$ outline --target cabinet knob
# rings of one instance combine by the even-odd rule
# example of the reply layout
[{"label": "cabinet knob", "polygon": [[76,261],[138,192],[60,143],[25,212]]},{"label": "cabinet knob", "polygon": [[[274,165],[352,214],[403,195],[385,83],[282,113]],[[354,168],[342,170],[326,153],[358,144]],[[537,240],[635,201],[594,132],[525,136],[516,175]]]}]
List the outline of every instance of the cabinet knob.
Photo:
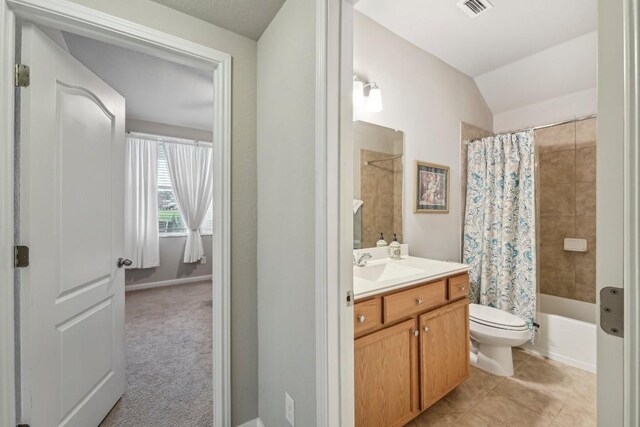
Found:
[{"label": "cabinet knob", "polygon": [[425,333],[428,333],[430,329],[428,329],[430,328],[426,325],[425,324],[423,329]]},{"label": "cabinet knob", "polygon": [[412,329],[411,332],[414,336],[418,337],[419,335],[419,330],[415,329],[417,330]]},{"label": "cabinet knob", "polygon": [[421,304],[425,301],[421,298],[417,298],[416,300],[416,304],[420,305]]},{"label": "cabinet knob", "polygon": [[366,320],[366,316],[362,314],[360,315],[358,315],[358,319],[359,323],[364,323]]},{"label": "cabinet knob", "polygon": [[465,289],[464,285],[459,285],[459,290],[462,291]]}]

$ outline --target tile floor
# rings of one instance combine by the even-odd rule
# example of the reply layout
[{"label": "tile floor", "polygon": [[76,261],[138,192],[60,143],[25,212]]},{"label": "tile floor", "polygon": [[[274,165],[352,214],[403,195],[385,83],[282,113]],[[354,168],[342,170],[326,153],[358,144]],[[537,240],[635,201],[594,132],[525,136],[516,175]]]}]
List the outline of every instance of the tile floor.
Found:
[{"label": "tile floor", "polygon": [[596,375],[532,354],[520,349],[514,349],[514,376],[506,378],[498,377],[472,367],[470,378],[463,384],[410,423],[408,427],[435,427],[439,426],[478,427],[518,426],[585,427],[596,426]]}]

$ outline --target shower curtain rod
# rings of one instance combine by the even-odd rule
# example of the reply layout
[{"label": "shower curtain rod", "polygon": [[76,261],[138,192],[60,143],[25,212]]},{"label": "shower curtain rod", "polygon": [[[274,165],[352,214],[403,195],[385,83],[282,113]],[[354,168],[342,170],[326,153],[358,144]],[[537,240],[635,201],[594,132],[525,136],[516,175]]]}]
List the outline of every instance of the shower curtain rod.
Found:
[{"label": "shower curtain rod", "polygon": [[[573,122],[581,121],[591,119],[597,117],[597,114],[592,114],[590,115],[583,116],[575,118],[554,123],[527,128],[517,130],[513,130],[505,132],[500,132],[495,135],[531,130],[533,131],[548,128],[562,125],[567,124]],[[465,140],[463,144],[467,145],[472,142],[481,140],[482,138],[473,139]]]},{"label": "shower curtain rod", "polygon": [[403,154],[398,154],[400,155],[396,155],[389,157],[381,159],[373,160],[369,161],[365,161],[364,164],[365,166],[368,165],[375,163],[402,158],[403,156]]},{"label": "shower curtain rod", "polygon": [[199,145],[212,146],[212,143],[208,141],[202,141],[191,139],[172,137],[165,136],[161,135],[138,132],[127,131],[126,134],[130,135],[135,136],[137,135],[147,139],[159,142],[170,142],[179,144],[190,145]]}]

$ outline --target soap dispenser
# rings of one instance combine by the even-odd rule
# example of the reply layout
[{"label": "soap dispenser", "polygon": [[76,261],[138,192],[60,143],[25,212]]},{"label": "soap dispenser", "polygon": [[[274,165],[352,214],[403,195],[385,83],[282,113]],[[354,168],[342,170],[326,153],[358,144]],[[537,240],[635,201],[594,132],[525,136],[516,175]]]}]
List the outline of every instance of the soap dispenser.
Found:
[{"label": "soap dispenser", "polygon": [[391,259],[401,259],[401,246],[397,239],[397,237],[395,233],[394,236],[393,240],[389,246],[389,255]]},{"label": "soap dispenser", "polygon": [[376,244],[377,247],[383,247],[387,246],[387,242],[384,239],[382,231],[380,234],[380,237]]}]

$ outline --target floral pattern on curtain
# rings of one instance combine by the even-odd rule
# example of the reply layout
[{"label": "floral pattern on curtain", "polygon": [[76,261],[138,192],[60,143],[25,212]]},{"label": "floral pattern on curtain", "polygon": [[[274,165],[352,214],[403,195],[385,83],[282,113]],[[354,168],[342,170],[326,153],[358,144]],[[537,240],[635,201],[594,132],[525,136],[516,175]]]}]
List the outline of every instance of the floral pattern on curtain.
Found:
[{"label": "floral pattern on curtain", "polygon": [[470,265],[470,301],[507,311],[523,319],[532,330],[536,307],[536,257],[534,183],[534,141],[533,130],[499,135],[472,142],[468,146],[467,187],[463,250],[463,262]]}]

